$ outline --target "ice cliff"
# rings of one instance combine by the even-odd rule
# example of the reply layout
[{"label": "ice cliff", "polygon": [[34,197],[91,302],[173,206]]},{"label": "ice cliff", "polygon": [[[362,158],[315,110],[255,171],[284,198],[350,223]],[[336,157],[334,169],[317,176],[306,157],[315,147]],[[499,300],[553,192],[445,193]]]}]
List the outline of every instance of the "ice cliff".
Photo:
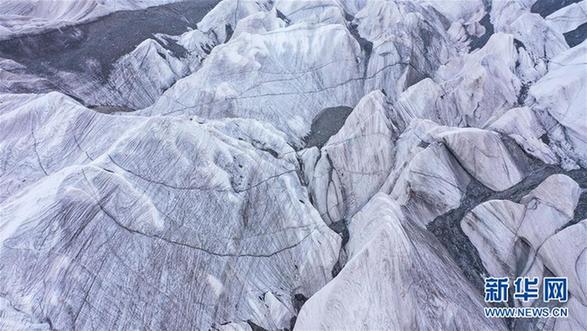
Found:
[{"label": "ice cliff", "polygon": [[[116,27],[163,8],[205,8],[201,7],[149,7],[171,1],[2,2],[0,10],[0,145],[0,329],[17,330],[87,329],[310,330],[580,330],[587,329],[587,86],[586,0],[570,4],[541,0],[445,1],[313,0],[221,0],[188,29],[159,31],[160,25],[150,25],[146,38],[122,27],[116,33],[124,45],[93,41],[106,30],[101,19]],[[507,321],[483,317],[483,277],[490,276],[567,276],[570,282],[569,319]],[[163,24],[168,16],[151,16]],[[510,299],[510,307],[524,304]]]}]

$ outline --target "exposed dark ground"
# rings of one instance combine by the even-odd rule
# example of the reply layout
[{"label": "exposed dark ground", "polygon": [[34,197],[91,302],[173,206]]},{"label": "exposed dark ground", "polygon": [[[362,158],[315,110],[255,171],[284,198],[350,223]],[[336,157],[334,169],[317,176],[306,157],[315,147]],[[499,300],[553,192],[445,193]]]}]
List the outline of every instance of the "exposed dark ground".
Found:
[{"label": "exposed dark ground", "polygon": [[139,43],[151,37],[155,33],[178,35],[193,27],[217,4],[219,0],[194,0],[153,7],[141,10],[116,12],[87,23],[56,29],[38,34],[22,36],[7,40],[0,41],[0,57],[12,59],[25,65],[33,72],[40,74],[48,74],[55,70],[73,72],[83,72],[106,76],[113,62],[122,56],[132,51]]},{"label": "exposed dark ground", "polygon": [[531,10],[532,13],[537,13],[544,17],[548,16],[556,11],[573,3],[577,3],[582,0],[538,0],[532,5]]},{"label": "exposed dark ground", "polygon": [[583,23],[576,29],[563,34],[567,43],[570,47],[573,47],[580,44],[581,43],[587,38],[587,23]]},{"label": "exposed dark ground", "polygon": [[494,27],[490,19],[490,14],[491,8],[486,9],[488,13],[480,20],[480,24],[485,28],[485,33],[481,36],[478,37],[474,35],[471,39],[469,46],[471,50],[482,48],[488,41],[490,37],[494,34]]},{"label": "exposed dark ground", "polygon": [[306,143],[306,147],[311,147],[316,146],[320,148],[327,142],[330,137],[338,132],[343,125],[346,119],[350,114],[352,112],[353,108],[345,106],[339,106],[337,107],[325,108],[313,119],[310,133],[303,139]]}]

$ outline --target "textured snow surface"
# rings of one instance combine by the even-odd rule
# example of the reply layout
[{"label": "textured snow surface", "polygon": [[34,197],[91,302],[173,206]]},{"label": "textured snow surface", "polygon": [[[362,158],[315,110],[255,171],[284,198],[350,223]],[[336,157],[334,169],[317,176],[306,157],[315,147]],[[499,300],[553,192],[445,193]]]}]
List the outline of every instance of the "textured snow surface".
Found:
[{"label": "textured snow surface", "polygon": [[350,221],[349,228],[350,239],[347,245],[349,252],[349,260],[339,275],[317,293],[302,307],[295,330],[349,330],[364,329],[373,330],[390,329],[399,330],[430,329],[480,329],[505,330],[505,326],[498,321],[483,318],[478,312],[483,308],[477,291],[468,285],[452,262],[437,240],[430,233],[404,217],[398,205],[387,195],[379,193]]},{"label": "textured snow surface", "polygon": [[[221,0],[212,10],[197,13],[202,20],[175,34],[153,32],[135,43],[137,29],[124,29],[125,17],[105,14],[128,11],[145,22],[187,16],[150,14],[171,9],[162,1],[27,1],[0,2],[0,70],[0,330],[116,330],[155,329],[184,330],[587,330],[587,55],[585,1],[575,3],[525,0],[468,1],[292,0]],[[569,319],[515,320],[485,319],[482,280],[488,276],[564,276],[569,278]],[[110,23],[124,46],[90,42],[95,35],[75,32],[89,21]],[[542,301],[522,302],[511,299],[507,306],[543,306]],[[65,25],[72,29],[65,33],[51,30]]]}]

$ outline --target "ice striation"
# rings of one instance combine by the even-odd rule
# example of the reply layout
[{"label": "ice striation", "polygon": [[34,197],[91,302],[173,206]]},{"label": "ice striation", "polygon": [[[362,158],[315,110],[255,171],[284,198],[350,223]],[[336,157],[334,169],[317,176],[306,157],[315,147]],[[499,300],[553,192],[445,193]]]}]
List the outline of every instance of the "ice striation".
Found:
[{"label": "ice striation", "polygon": [[[587,157],[585,1],[556,3],[546,0],[471,1],[287,0],[185,1],[10,1],[0,4],[0,175],[0,329],[21,330],[85,329],[254,330],[470,330],[587,330]],[[569,319],[531,319],[508,321],[483,317],[483,277],[490,276],[564,276],[569,278]],[[543,302],[511,300],[505,306],[541,306]]]},{"label": "ice striation", "polygon": [[402,330],[409,329],[467,329],[476,328],[498,330],[505,330],[505,325],[497,320],[487,320],[477,313],[482,307],[476,290],[465,282],[457,267],[451,262],[447,252],[437,248],[442,248],[430,232],[404,217],[398,205],[387,195],[379,193],[350,221],[349,230],[351,238],[348,243],[349,260],[341,272],[304,305],[298,317],[295,330],[346,330],[367,329],[371,330],[388,329]]},{"label": "ice striation", "polygon": [[[16,262],[2,267],[2,292],[15,291],[7,299],[20,310],[34,316],[41,314],[56,328],[94,328],[99,326],[112,328],[163,327],[158,323],[170,318],[160,314],[174,314],[174,324],[165,324],[174,329],[194,327],[203,328],[242,317],[266,328],[288,327],[293,309],[290,296],[300,294],[308,297],[331,278],[330,271],[337,257],[340,238],[326,226],[308,200],[308,196],[296,173],[296,164],[254,147],[250,143],[225,134],[211,125],[165,118],[142,119],[135,116],[126,119],[136,123],[121,123],[126,129],[118,131],[117,140],[102,139],[101,149],[83,147],[90,136],[75,137],[75,129],[53,141],[44,141],[45,149],[28,148],[34,155],[23,155],[20,164],[39,169],[35,185],[24,188],[4,201],[2,207],[2,260]],[[70,109],[77,121],[68,122],[89,133],[98,129],[102,119],[112,116],[96,113],[81,106]],[[97,317],[111,314],[123,306],[148,308],[151,323],[129,317],[124,322],[113,320],[109,322]],[[52,155],[69,152],[72,158],[67,168],[51,162]],[[46,289],[43,285],[48,278],[55,279],[60,285]],[[198,311],[188,315],[181,307],[190,307],[196,301]],[[129,288],[139,283],[141,290],[116,293],[121,288]],[[27,203],[33,199],[39,208],[31,211]],[[114,295],[120,300],[114,306],[109,299]],[[246,277],[253,270],[263,277]],[[22,134],[35,137],[43,132],[33,127],[37,134]],[[172,167],[166,162],[176,160]]]}]

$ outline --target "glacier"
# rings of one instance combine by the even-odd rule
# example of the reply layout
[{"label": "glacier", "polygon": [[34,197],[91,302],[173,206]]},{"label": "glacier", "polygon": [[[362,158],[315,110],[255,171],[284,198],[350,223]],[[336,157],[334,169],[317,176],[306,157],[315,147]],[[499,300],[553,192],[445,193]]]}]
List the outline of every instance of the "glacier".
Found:
[{"label": "glacier", "polygon": [[[587,1],[523,0],[308,0],[109,0],[59,1],[12,0],[0,2],[0,330],[537,330],[587,330]],[[569,279],[569,300],[556,306],[569,308],[569,319],[491,319],[484,317],[483,279],[491,276],[508,278],[558,276]],[[507,307],[544,307],[544,302],[509,299]]]}]

